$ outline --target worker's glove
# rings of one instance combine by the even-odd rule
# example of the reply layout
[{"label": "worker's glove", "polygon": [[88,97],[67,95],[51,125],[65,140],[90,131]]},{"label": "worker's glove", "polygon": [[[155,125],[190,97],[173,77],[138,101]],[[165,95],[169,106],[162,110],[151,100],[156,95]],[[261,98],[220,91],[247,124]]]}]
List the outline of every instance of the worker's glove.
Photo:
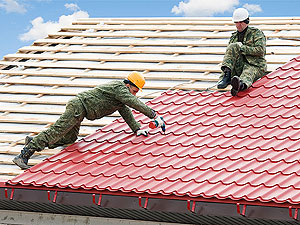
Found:
[{"label": "worker's glove", "polygon": [[239,46],[241,48],[243,44],[242,42],[236,42]]},{"label": "worker's glove", "polygon": [[146,137],[148,136],[148,130],[147,129],[143,129],[143,130],[140,129],[136,131],[136,135],[138,136],[143,135]]},{"label": "worker's glove", "polygon": [[152,121],[149,125],[149,127],[153,129],[153,128],[157,127],[161,127],[162,131],[164,132],[166,131],[165,124],[163,117],[158,117]]}]

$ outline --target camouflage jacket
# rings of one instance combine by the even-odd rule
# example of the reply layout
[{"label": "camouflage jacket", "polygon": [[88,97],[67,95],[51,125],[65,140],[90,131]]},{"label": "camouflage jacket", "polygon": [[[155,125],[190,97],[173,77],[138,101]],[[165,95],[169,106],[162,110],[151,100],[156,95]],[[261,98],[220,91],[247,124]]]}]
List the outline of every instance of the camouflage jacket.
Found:
[{"label": "camouflage jacket", "polygon": [[[262,68],[266,71],[267,69],[267,64],[265,59],[266,49],[266,40],[265,36],[263,32],[257,28],[251,27],[248,26],[248,28],[246,32],[242,43],[243,43],[241,50],[242,54],[245,55],[246,60],[247,59],[248,63]],[[238,38],[237,31],[232,34],[232,35],[228,44],[238,42]]]},{"label": "camouflage jacket", "polygon": [[113,81],[108,83],[98,86],[93,89],[80,93],[76,96],[80,99],[84,106],[86,111],[86,118],[90,120],[98,119],[111,114],[118,111],[125,121],[129,126],[134,133],[141,125],[135,120],[129,107],[130,107],[142,113],[151,119],[155,117],[156,115],[155,111],[149,107],[132,94],[122,81]]}]

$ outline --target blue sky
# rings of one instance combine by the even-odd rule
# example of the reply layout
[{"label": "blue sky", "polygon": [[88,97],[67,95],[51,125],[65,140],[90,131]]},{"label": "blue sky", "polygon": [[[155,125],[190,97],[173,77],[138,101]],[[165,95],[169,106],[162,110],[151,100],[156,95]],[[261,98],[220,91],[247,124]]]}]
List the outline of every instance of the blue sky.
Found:
[{"label": "blue sky", "polygon": [[81,17],[88,17],[92,18],[99,17],[178,17],[201,16],[231,16],[234,9],[240,7],[247,7],[252,16],[274,17],[289,16],[299,16],[300,0],[248,0],[152,0],[58,0],[0,0],[0,24],[1,28],[0,41],[0,58],[2,59],[4,55],[17,52],[20,47],[31,45],[37,39],[45,37],[47,33],[52,33],[61,27],[70,24],[72,20]]}]

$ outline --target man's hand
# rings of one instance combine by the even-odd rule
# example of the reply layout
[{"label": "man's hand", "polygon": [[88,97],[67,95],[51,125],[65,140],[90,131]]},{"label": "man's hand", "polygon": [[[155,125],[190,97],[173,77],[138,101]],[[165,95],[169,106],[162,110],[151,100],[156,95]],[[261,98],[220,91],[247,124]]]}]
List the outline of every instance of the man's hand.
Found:
[{"label": "man's hand", "polygon": [[147,129],[143,129],[143,130],[140,129],[136,131],[137,136],[144,135],[146,138],[148,135],[148,130]]},{"label": "man's hand", "polygon": [[242,42],[236,42],[239,46],[241,48],[243,44]]},{"label": "man's hand", "polygon": [[158,125],[156,126],[163,126],[165,123],[163,119],[163,117],[157,117],[153,120],[156,121]]},{"label": "man's hand", "polygon": [[164,133],[166,129],[165,127],[165,123],[163,117],[161,117],[157,116],[152,123],[149,124],[150,128],[152,128],[152,129],[156,127],[161,127],[161,128]]}]

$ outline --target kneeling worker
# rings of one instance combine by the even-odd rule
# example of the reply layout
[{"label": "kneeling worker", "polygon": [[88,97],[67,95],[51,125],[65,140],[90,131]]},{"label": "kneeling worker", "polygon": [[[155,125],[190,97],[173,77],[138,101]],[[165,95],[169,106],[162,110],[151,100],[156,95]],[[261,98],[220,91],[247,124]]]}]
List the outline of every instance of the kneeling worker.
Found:
[{"label": "kneeling worker", "polygon": [[243,8],[239,8],[234,11],[232,20],[235,24],[237,31],[232,34],[224,56],[221,68],[222,72],[217,85],[218,89],[225,89],[230,83],[232,86],[231,92],[232,96],[236,96],[239,91],[243,91],[251,86],[253,82],[265,75],[267,68],[265,57],[266,51],[266,38],[262,31],[257,28],[252,27],[248,27],[249,21],[249,14],[247,10]]},{"label": "kneeling worker", "polygon": [[143,87],[145,83],[144,77],[139,72],[132,72],[122,81],[114,81],[98,86],[93,89],[80,93],[74,98],[67,103],[65,111],[56,122],[47,129],[43,131],[33,138],[31,137],[26,137],[25,145],[20,154],[13,159],[13,162],[22,169],[26,169],[29,168],[28,163],[29,158],[33,155],[35,151],[42,151],[45,147],[52,148],[75,142],[79,133],[80,125],[84,118],[91,120],[99,119],[103,117],[118,111],[130,128],[137,136],[142,135],[147,136],[149,131],[140,129],[141,125],[135,120],[129,107],[130,107],[142,113],[146,116],[153,120],[161,127],[165,125],[162,117],[158,117],[153,109],[149,107],[137,98],[136,95]]}]

